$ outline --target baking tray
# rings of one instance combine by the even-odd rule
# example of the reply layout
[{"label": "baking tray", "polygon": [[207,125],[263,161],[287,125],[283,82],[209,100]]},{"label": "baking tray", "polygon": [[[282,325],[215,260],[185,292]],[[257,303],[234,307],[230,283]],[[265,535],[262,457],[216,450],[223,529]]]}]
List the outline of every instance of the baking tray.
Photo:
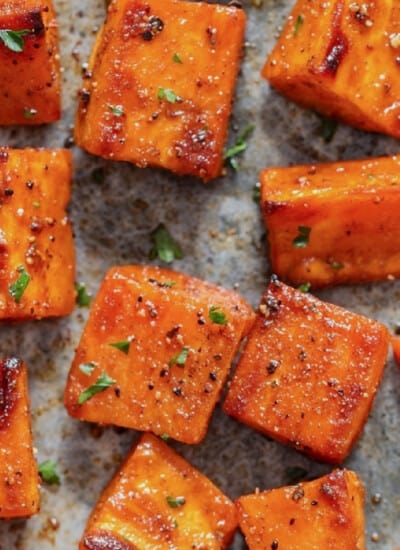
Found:
[{"label": "baking tray", "polygon": [[[293,3],[287,0],[254,0],[243,4],[248,16],[245,51],[230,128],[230,141],[249,124],[255,125],[247,151],[240,158],[240,172],[228,170],[224,177],[207,185],[189,178],[180,178],[160,170],[144,169],[91,157],[73,146],[75,173],[70,211],[76,238],[78,280],[84,281],[91,292],[96,293],[104,273],[112,265],[149,262],[150,232],[161,222],[165,223],[184,250],[185,258],[174,263],[173,267],[230,288],[235,287],[256,307],[266,286],[268,269],[265,233],[258,205],[252,200],[260,169],[266,166],[348,159],[398,152],[398,144],[392,139],[339,126],[331,143],[325,143],[321,135],[321,121],[317,115],[299,108],[269,89],[259,72]],[[42,486],[40,514],[26,521],[0,522],[0,550],[70,550],[76,548],[91,509],[138,434],[127,430],[98,427],[70,419],[63,408],[62,397],[67,373],[88,313],[87,309],[79,308],[68,318],[1,327],[1,356],[16,354],[27,362],[29,369],[34,442],[38,461],[55,459],[62,479],[60,487]],[[218,405],[205,441],[198,446],[172,445],[231,497],[292,482],[298,474],[310,479],[331,469],[266,438],[224,415]],[[356,470],[366,486],[367,538],[369,550],[393,550],[400,545],[400,451],[398,432],[400,417],[400,374],[391,356],[374,407],[361,438],[345,465]],[[0,128],[0,144],[18,147],[34,146],[61,147],[69,145],[82,66],[87,59],[97,31],[105,15],[105,0],[55,0],[60,32],[63,73],[63,117],[59,123],[38,128]],[[318,293],[322,298],[384,322],[392,329],[400,317],[397,308],[400,291],[400,281],[380,284],[338,288]],[[236,537],[233,548],[245,548],[241,537]]]}]

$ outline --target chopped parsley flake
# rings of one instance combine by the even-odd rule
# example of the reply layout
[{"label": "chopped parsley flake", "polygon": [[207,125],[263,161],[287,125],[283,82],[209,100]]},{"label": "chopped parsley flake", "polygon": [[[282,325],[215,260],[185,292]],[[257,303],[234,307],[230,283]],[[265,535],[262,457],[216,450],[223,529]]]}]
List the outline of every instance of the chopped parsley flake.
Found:
[{"label": "chopped parsley flake", "polygon": [[153,247],[149,255],[150,259],[158,258],[167,263],[172,263],[176,259],[183,259],[183,252],[180,246],[171,235],[170,233],[164,224],[159,224],[157,228],[150,234],[153,242]]},{"label": "chopped parsley flake", "polygon": [[331,261],[330,263],[330,267],[335,270],[340,270],[344,268],[344,264],[340,262],[335,261]]},{"label": "chopped parsley flake", "polygon": [[83,373],[88,376],[90,376],[96,367],[96,364],[92,362],[87,362],[89,363],[83,363],[79,365],[79,370]]},{"label": "chopped parsley flake", "polygon": [[116,106],[109,104],[108,103],[108,107],[112,114],[113,114],[118,117],[121,117],[124,113],[123,108],[119,105]]},{"label": "chopped parsley flake", "polygon": [[304,16],[301,14],[299,14],[297,18],[295,23],[295,27],[293,33],[294,36],[297,36],[304,22]]},{"label": "chopped parsley flake", "polygon": [[60,485],[61,483],[60,477],[57,471],[57,463],[53,460],[46,460],[39,465],[38,470],[40,475],[44,482],[49,484]]},{"label": "chopped parsley flake", "polygon": [[183,62],[179,55],[176,53],[174,53],[173,58],[173,60],[174,62],[179,64],[183,64]]},{"label": "chopped parsley flake", "polygon": [[171,508],[176,508],[180,507],[184,505],[186,501],[184,497],[183,496],[179,496],[175,497],[168,496],[167,495],[166,500],[168,504]]},{"label": "chopped parsley flake", "polygon": [[10,50],[14,52],[19,53],[23,52],[24,48],[24,41],[23,37],[31,33],[28,29],[19,30],[15,30],[3,29],[0,32],[0,39],[6,47]]},{"label": "chopped parsley flake", "polygon": [[300,285],[299,284],[298,290],[300,290],[302,292],[306,293],[310,290],[311,286],[311,283],[309,282],[307,282]]},{"label": "chopped parsley flake", "polygon": [[94,384],[83,391],[80,395],[78,399],[78,404],[81,405],[98,393],[102,392],[114,385],[117,381],[113,379],[104,371],[99,377]]},{"label": "chopped parsley flake", "polygon": [[17,270],[20,274],[17,280],[9,286],[9,295],[14,299],[16,303],[19,303],[31,279],[29,274],[22,265],[17,268]]},{"label": "chopped parsley flake", "polygon": [[321,118],[320,133],[325,142],[328,143],[332,140],[336,132],[338,126],[338,122],[335,120],[330,118],[322,117]]},{"label": "chopped parsley flake", "polygon": [[168,434],[164,433],[159,436],[161,440],[162,439],[163,441],[167,441],[171,438],[170,437]]},{"label": "chopped parsley flake", "polygon": [[28,120],[32,119],[36,116],[37,112],[37,110],[33,108],[24,108],[24,110],[23,114],[24,118]]},{"label": "chopped parsley flake", "polygon": [[215,324],[224,325],[226,325],[228,322],[227,318],[225,314],[219,307],[215,306],[211,306],[209,309],[208,315],[210,320]]},{"label": "chopped parsley flake", "polygon": [[226,150],[224,154],[224,161],[228,163],[235,171],[238,171],[239,167],[236,156],[246,150],[248,146],[246,139],[249,135],[254,129],[254,125],[249,125],[238,135],[234,145]]},{"label": "chopped parsley flake", "polygon": [[160,100],[165,100],[170,103],[174,103],[178,101],[179,100],[179,96],[172,90],[167,88],[163,88],[161,86],[158,90],[157,97]]},{"label": "chopped parsley flake", "polygon": [[81,282],[82,283],[77,283],[75,284],[75,288],[77,293],[76,298],[76,303],[81,307],[86,307],[90,304],[92,297],[86,290],[86,286],[85,284]]},{"label": "chopped parsley flake", "polygon": [[298,235],[293,239],[292,243],[294,247],[298,248],[302,248],[306,247],[309,243],[309,239],[311,231],[311,227],[303,226],[298,226]]},{"label": "chopped parsley flake", "polygon": [[111,343],[108,345],[117,349],[126,354],[130,353],[129,352],[130,346],[130,341],[128,340],[124,340],[126,341],[114,342],[116,343]]},{"label": "chopped parsley flake", "polygon": [[182,366],[185,364],[187,359],[189,348],[188,346],[184,346],[181,351],[174,355],[168,364],[171,367],[175,365]]}]

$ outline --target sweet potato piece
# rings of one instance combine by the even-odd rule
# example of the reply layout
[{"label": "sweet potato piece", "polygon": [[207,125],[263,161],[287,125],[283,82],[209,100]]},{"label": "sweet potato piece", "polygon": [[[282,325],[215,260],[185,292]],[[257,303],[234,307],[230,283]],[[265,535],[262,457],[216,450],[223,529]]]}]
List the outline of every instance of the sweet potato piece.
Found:
[{"label": "sweet potato piece", "polygon": [[90,517],[84,534],[79,546],[80,550],[97,550],[114,548],[120,550],[145,550],[155,547],[159,550],[205,548],[209,550],[219,550],[227,547],[237,526],[237,516],[234,504],[208,479],[159,439],[150,434],[145,434],[132,450],[124,463],[104,491]]},{"label": "sweet potato piece", "polygon": [[273,277],[262,300],[256,322],[250,333],[247,344],[241,357],[224,405],[225,412],[256,429],[281,442],[289,444],[315,458],[326,462],[339,463],[347,456],[366,422],[377,389],[381,379],[388,350],[389,334],[384,325],[331,304],[325,303],[312,296],[286,286]]},{"label": "sweet potato piece", "polygon": [[[249,305],[237,294],[181,273],[155,267],[137,266],[125,266],[112,268],[106,276],[91,309],[91,313],[78,347],[68,379],[65,397],[65,405],[70,415],[83,420],[105,424],[112,424],[162,434],[187,443],[197,443],[204,437],[211,414],[218,399],[240,340],[247,333],[255,316]],[[111,387],[92,396],[80,404],[83,392],[101,380]]]},{"label": "sweet potato piece", "polygon": [[289,487],[284,487],[241,497],[236,501],[239,517],[239,524],[250,550],[282,549],[287,550],[365,550],[364,490],[361,482],[354,472],[347,470],[336,470],[321,478]]},{"label": "sweet potato piece", "polygon": [[262,74],[279,92],[303,106],[311,108],[365,130],[385,133],[400,138],[400,106],[398,100],[400,93],[400,83],[398,77],[398,60],[400,52],[400,9],[396,1],[356,3],[351,0],[336,0],[332,2],[311,2],[307,0],[298,0],[275,47],[265,63]]},{"label": "sweet potato piece", "polygon": [[261,173],[261,196],[265,221],[268,231],[272,269],[280,278],[296,285],[307,282],[314,288],[343,283],[366,282],[396,277],[400,276],[400,225],[397,213],[400,208],[400,156],[364,160],[267,169]]},{"label": "sweet potato piece", "polygon": [[0,0],[0,31],[28,31],[20,36],[20,43],[15,52],[0,39],[0,94],[1,98],[0,125],[20,124],[29,125],[36,125],[55,121],[59,119],[61,114],[60,66],[59,62],[57,25],[52,0]]},{"label": "sweet potato piece", "polygon": [[27,517],[39,512],[39,479],[37,466],[33,455],[29,408],[27,373],[25,364],[17,358],[8,358],[0,361],[0,518],[10,518]]},{"label": "sweet potato piece", "polygon": [[75,142],[91,153],[110,159],[130,161],[141,167],[149,165],[166,168],[176,173],[193,175],[207,181],[220,175],[223,161],[223,145],[226,139],[228,122],[243,40],[246,16],[240,8],[176,0],[115,0],[110,3],[106,22],[97,38],[81,93],[75,128]]},{"label": "sweet potato piece", "polygon": [[26,149],[20,150],[0,148],[0,197],[1,202],[0,217],[0,320],[11,320],[39,319],[45,317],[67,315],[73,310],[75,299],[74,281],[75,271],[75,260],[72,233],[65,209],[69,200],[72,165],[71,151],[63,150]]},{"label": "sweet potato piece", "polygon": [[393,351],[394,357],[398,365],[400,366],[400,336],[396,335],[391,338],[391,342]]}]

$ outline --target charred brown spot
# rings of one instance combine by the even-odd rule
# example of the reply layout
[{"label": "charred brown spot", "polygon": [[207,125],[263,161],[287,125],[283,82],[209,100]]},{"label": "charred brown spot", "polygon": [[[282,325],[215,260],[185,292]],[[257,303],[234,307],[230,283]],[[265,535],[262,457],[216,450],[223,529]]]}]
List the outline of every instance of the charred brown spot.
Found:
[{"label": "charred brown spot", "polygon": [[341,24],[344,8],[344,0],[337,0],[333,13],[331,31],[331,37],[325,56],[325,58],[322,64],[319,72],[329,75],[334,76],[338,69],[340,64],[347,53],[349,44],[347,38],[341,29]]},{"label": "charred brown spot", "polygon": [[45,30],[45,26],[43,22],[42,11],[39,9],[34,9],[27,13],[25,17],[25,21],[26,27],[30,29],[32,33],[36,38],[44,34]]},{"label": "charred brown spot", "polygon": [[140,37],[146,41],[151,41],[164,29],[164,23],[160,18],[155,15],[150,15],[150,6],[144,4],[136,3],[130,9],[126,11],[123,22],[122,29],[123,38],[126,39]]},{"label": "charred brown spot", "polygon": [[150,16],[148,23],[147,22],[148,28],[141,34],[142,38],[146,41],[150,41],[162,31],[164,27],[164,23],[163,22],[159,17],[153,16],[151,18]]},{"label": "charred brown spot", "polygon": [[85,88],[81,88],[78,93],[80,100],[84,106],[88,105],[90,98],[91,95],[89,90]]},{"label": "charred brown spot", "polygon": [[15,406],[17,397],[16,388],[19,375],[22,363],[18,358],[8,358],[0,362],[0,429],[3,429],[8,426],[10,417]]},{"label": "charred brown spot", "polygon": [[9,155],[7,150],[3,148],[1,149],[0,150],[0,163],[7,163]]},{"label": "charred brown spot", "polygon": [[113,534],[106,532],[100,531],[94,534],[90,534],[85,536],[83,542],[84,546],[89,550],[136,550],[136,546],[131,543],[127,541],[123,541]]}]

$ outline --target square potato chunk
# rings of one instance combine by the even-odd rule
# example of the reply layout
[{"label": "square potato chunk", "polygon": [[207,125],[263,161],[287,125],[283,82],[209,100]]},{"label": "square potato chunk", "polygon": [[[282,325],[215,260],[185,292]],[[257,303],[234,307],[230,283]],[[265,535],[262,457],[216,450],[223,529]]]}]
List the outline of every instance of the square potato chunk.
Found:
[{"label": "square potato chunk", "polygon": [[400,137],[400,83],[398,77],[400,49],[400,35],[399,31],[400,9],[397,0],[390,0],[383,2],[340,0],[329,2],[319,2],[307,0],[298,0],[286,23],[279,39],[263,68],[262,75],[281,93],[299,104],[336,118],[361,129],[389,134],[396,137]]},{"label": "square potato chunk", "polygon": [[355,283],[389,279],[400,276],[400,226],[398,214],[400,210],[400,156],[392,156],[362,160],[266,169],[260,174],[262,207],[268,232],[272,270],[282,279],[297,285],[309,282],[313,288],[345,283]]},{"label": "square potato chunk", "polygon": [[207,181],[220,175],[223,161],[223,149],[241,52],[246,18],[244,13],[240,8],[204,3],[196,3],[179,0],[113,0],[109,6],[106,22],[98,35],[81,92],[75,128],[75,142],[89,152],[107,158],[132,162],[141,167],[149,165],[166,168],[178,174],[193,175]]},{"label": "square potato chunk", "polygon": [[216,550],[227,548],[237,525],[237,517],[234,504],[208,479],[160,440],[151,434],[145,434],[129,455],[124,463],[104,491],[90,517],[84,534],[79,546],[80,550],[114,549],[123,550],[147,550],[152,547],[161,550],[169,550],[174,547],[183,550],[201,549]]},{"label": "square potato chunk", "polygon": [[66,209],[70,196],[72,159],[70,151],[64,150],[29,149],[17,150],[0,147],[0,320],[24,320],[67,315],[73,310],[75,301],[74,279],[75,275],[75,257],[71,227],[66,213]]},{"label": "square potato chunk", "polygon": [[0,0],[0,95],[1,99],[0,120],[0,125],[10,125],[15,124],[34,125],[46,123],[58,120],[61,115],[61,95],[60,68],[58,48],[58,35],[54,9],[51,0],[12,0]]},{"label": "square potato chunk", "polygon": [[365,550],[364,490],[361,482],[354,472],[347,470],[336,470],[328,475],[310,482],[301,483],[295,486],[284,487],[241,497],[236,502],[239,515],[239,524],[250,550],[323,550]]},{"label": "square potato chunk", "polygon": [[155,267],[137,266],[127,266],[110,269],[93,304],[69,374],[65,395],[65,404],[70,415],[82,420],[115,425],[162,434],[187,443],[198,443],[205,435],[211,415],[218,399],[240,341],[247,333],[254,319],[254,313],[245,300],[235,293],[181,273]]},{"label": "square potato chunk", "polygon": [[310,295],[286,286],[273,277],[261,302],[258,316],[240,360],[224,405],[225,412],[246,424],[283,443],[288,444],[318,460],[335,463],[342,462],[358,437],[366,421],[382,376],[389,345],[389,333],[384,325],[331,304],[325,303]]},{"label": "square potato chunk", "polygon": [[8,358],[0,361],[0,518],[15,518],[31,516],[39,511],[39,479],[37,466],[33,454],[29,407],[27,372],[25,364],[17,358]]}]

